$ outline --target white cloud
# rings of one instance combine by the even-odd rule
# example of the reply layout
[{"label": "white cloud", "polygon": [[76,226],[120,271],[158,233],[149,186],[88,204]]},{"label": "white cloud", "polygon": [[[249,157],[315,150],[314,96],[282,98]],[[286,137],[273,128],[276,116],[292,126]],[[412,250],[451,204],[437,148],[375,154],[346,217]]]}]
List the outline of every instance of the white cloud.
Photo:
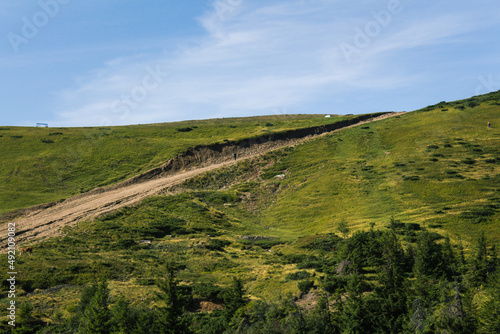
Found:
[{"label": "white cloud", "polygon": [[[228,19],[221,20],[221,14],[213,11],[201,17],[200,21],[207,34],[194,46],[180,46],[175,55],[156,54],[110,60],[103,68],[78,81],[77,87],[59,93],[59,110],[54,125],[94,125],[109,121],[113,124],[129,124],[260,113],[265,114],[284,106],[299,106],[309,101],[359,88],[370,89],[388,89],[412,83],[420,79],[418,74],[410,74],[400,70],[391,70],[385,58],[403,50],[439,43],[472,29],[471,25],[464,24],[464,15],[441,14],[414,21],[410,20],[399,29],[387,29],[351,63],[347,63],[339,48],[340,43],[352,38],[355,22],[365,22],[353,20],[335,1],[310,1],[276,2],[271,5],[252,8],[247,1],[242,1],[241,8],[237,8]],[[147,90],[147,97],[132,100],[127,112],[116,110],[117,101],[125,101],[134,91],[139,92],[148,71],[147,66],[169,73],[155,89]]]}]

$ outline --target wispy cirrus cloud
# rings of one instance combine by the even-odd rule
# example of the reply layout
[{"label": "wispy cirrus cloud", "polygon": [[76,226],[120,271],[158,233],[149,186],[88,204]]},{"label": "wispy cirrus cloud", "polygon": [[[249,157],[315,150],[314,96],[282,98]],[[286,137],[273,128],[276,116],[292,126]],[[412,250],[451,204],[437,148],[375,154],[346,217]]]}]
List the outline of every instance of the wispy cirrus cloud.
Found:
[{"label": "wispy cirrus cloud", "polygon": [[[250,2],[243,0],[236,14],[224,20],[216,11],[209,12],[198,18],[206,34],[195,41],[176,45],[174,51],[147,54],[111,60],[101,68],[77,80],[74,87],[59,93],[57,97],[58,112],[52,124],[68,125],[125,124],[170,121],[175,120],[272,113],[276,108],[287,106],[299,112],[315,112],[308,109],[308,103],[330,102],[333,96],[344,94],[359,94],[359,89],[372,90],[390,90],[414,84],[422,79],[422,74],[405,70],[405,61],[398,58],[399,52],[443,44],[477,28],[474,13],[437,13],[415,20],[404,17],[405,13],[401,14],[401,20],[396,20],[351,62],[347,63],[338,45],[351,39],[356,25],[362,26],[370,16],[348,15],[352,8],[342,7],[335,1],[275,1],[267,5],[263,2]],[[148,75],[147,67],[159,69],[163,76],[158,86],[139,96],[143,82]],[[117,108],[117,104],[129,100],[134,108]],[[134,91],[139,98],[133,99]]]}]

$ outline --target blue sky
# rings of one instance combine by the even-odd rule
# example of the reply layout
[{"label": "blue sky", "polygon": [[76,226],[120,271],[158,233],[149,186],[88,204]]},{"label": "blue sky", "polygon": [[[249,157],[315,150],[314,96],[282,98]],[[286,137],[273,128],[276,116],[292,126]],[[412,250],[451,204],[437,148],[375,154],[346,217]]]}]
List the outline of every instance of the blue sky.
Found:
[{"label": "blue sky", "polygon": [[498,0],[448,1],[387,0],[383,1],[311,0],[191,0],[187,1],[159,0],[54,0],[24,1],[0,0],[0,125],[32,126],[39,121],[54,126],[86,126],[152,123],[193,119],[295,113],[353,114],[393,110],[412,110],[442,101],[450,101],[500,89],[500,7]]}]

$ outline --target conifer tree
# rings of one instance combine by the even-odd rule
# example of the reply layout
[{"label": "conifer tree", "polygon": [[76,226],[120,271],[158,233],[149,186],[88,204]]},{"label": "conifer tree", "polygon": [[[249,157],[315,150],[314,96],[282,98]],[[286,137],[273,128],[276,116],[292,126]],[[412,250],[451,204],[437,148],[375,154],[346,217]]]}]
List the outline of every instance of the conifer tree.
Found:
[{"label": "conifer tree", "polygon": [[123,295],[121,295],[116,303],[111,310],[113,321],[114,329],[116,333],[131,333],[134,327],[134,323],[135,321],[133,311],[130,307],[129,303],[125,299]]},{"label": "conifer tree", "polygon": [[464,247],[462,242],[461,239],[458,245],[457,260],[457,269],[459,274],[463,276],[465,276],[467,269],[467,263],[465,259],[465,256]]},{"label": "conifer tree", "polygon": [[160,314],[159,319],[161,326],[161,333],[176,334],[180,334],[189,333],[188,327],[183,321],[182,317],[186,307],[186,301],[183,297],[177,281],[175,277],[175,272],[174,265],[168,263],[166,270],[165,279],[157,281],[156,286],[162,291],[157,296],[163,301],[165,305],[158,308]]},{"label": "conifer tree", "polygon": [[405,257],[404,251],[394,230],[392,230],[385,235],[383,243],[384,247],[383,259],[384,263],[380,269],[379,282],[381,286],[375,289],[374,301],[372,303],[372,309],[375,314],[372,314],[372,321],[376,322],[378,328],[384,328],[385,333],[399,333],[404,325],[404,317],[407,312],[407,289],[403,273]]},{"label": "conifer tree", "polygon": [[110,324],[109,295],[109,290],[106,282],[103,281],[97,285],[94,285],[91,290],[93,294],[84,309],[80,324],[79,333],[86,334],[105,334],[110,333]]},{"label": "conifer tree", "polygon": [[16,327],[13,328],[13,333],[18,334],[27,334],[34,333],[44,325],[43,321],[34,317],[33,312],[33,308],[30,304],[26,303],[21,303],[18,309]]},{"label": "conifer tree", "polygon": [[451,244],[449,236],[447,236],[444,243],[442,248],[443,264],[443,270],[448,280],[450,280],[458,274],[458,265],[455,253]]},{"label": "conifer tree", "polygon": [[417,242],[416,254],[415,255],[414,273],[416,277],[421,277],[438,278],[443,272],[443,261],[442,257],[441,246],[435,242],[432,236],[429,232],[425,231],[420,233]]},{"label": "conifer tree", "polygon": [[234,278],[231,287],[222,294],[222,296],[224,303],[224,315],[227,321],[230,321],[238,309],[242,307],[247,303],[244,297],[245,292],[242,281],[239,279]]},{"label": "conifer tree", "polygon": [[453,296],[440,310],[438,313],[436,321],[436,330],[447,333],[462,334],[476,333],[475,322],[464,306],[463,300],[459,290],[458,284],[455,285]]},{"label": "conifer tree", "polygon": [[409,321],[404,327],[406,329],[405,333],[412,333],[419,334],[430,333],[428,316],[420,298],[416,298],[413,302],[412,306],[410,310],[410,314]]},{"label": "conifer tree", "polygon": [[337,230],[341,233],[344,238],[347,238],[349,234],[350,230],[348,226],[348,224],[346,220],[345,219],[341,219],[340,224],[339,222],[338,228]]},{"label": "conifer tree", "polygon": [[471,272],[471,281],[474,286],[478,286],[486,282],[488,274],[489,266],[488,257],[487,240],[484,231],[479,235],[476,244],[474,258],[472,259]]},{"label": "conifer tree", "polygon": [[323,295],[318,300],[315,308],[310,313],[307,319],[310,329],[309,333],[314,334],[318,334],[322,333],[329,334],[335,334],[340,333],[340,330],[336,324],[335,325],[334,313],[330,311],[330,308],[327,296]]},{"label": "conifer tree", "polygon": [[489,281],[489,285],[491,289],[490,295],[488,299],[484,304],[481,309],[480,315],[480,333],[484,334],[495,333],[500,333],[500,270],[497,270],[494,275],[492,275]]}]

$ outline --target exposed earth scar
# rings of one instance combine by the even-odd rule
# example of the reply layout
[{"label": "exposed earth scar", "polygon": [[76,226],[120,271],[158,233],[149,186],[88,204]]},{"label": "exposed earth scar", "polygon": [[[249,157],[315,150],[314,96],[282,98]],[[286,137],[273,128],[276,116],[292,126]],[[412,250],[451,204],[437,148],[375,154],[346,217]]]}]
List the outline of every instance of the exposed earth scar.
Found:
[{"label": "exposed earth scar", "polygon": [[[310,134],[303,137],[290,139],[282,136],[275,139],[258,140],[258,139],[242,144],[220,146],[216,149],[207,148],[190,151],[186,156],[174,158],[170,160],[162,166],[112,186],[96,189],[84,194],[75,196],[48,207],[40,206],[27,210],[27,214],[19,218],[3,222],[0,227],[0,240],[4,246],[8,237],[8,222],[15,222],[17,244],[25,244],[56,236],[62,235],[62,228],[84,220],[90,220],[96,217],[119,209],[123,207],[136,204],[146,198],[157,194],[168,188],[181,183],[202,173],[233,164],[245,159],[250,159],[262,154],[285,147],[292,146],[307,140],[336,131],[403,114],[401,113],[386,113],[380,116],[366,119],[357,119],[354,124],[341,124],[339,128],[318,134]],[[5,253],[7,249],[5,245],[0,251],[0,253]],[[237,160],[233,158],[237,151]]]}]

